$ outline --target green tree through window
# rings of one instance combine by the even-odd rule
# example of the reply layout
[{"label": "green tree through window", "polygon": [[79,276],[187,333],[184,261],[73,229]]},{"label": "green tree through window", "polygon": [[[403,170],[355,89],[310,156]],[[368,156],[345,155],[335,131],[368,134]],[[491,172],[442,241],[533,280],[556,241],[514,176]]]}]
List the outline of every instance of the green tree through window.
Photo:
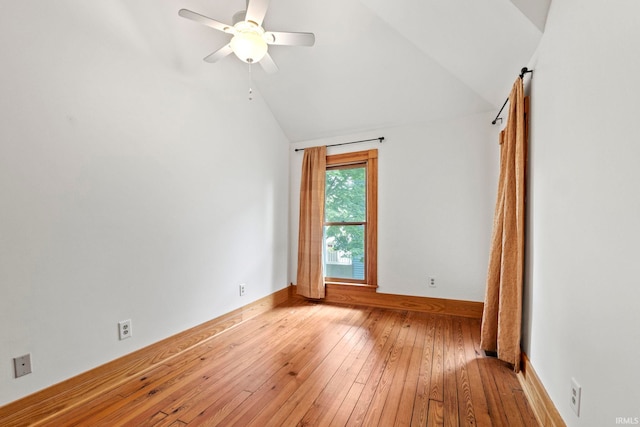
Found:
[{"label": "green tree through window", "polygon": [[325,206],[325,272],[328,277],[347,279],[364,280],[366,211],[366,165],[361,164],[331,168],[326,171]]}]

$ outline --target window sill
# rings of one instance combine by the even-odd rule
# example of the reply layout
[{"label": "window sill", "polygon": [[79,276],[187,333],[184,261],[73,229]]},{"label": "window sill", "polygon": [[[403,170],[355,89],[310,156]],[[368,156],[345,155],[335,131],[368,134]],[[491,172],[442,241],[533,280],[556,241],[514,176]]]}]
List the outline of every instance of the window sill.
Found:
[{"label": "window sill", "polygon": [[376,292],[378,287],[377,285],[371,285],[359,283],[342,282],[334,281],[325,281],[325,285],[327,288],[340,289],[346,289],[362,291],[367,292]]}]

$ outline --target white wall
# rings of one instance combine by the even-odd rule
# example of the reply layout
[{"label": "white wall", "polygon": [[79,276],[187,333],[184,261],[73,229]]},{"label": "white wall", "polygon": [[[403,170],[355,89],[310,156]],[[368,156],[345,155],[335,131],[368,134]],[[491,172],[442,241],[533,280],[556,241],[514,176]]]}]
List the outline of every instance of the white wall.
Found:
[{"label": "white wall", "polygon": [[[188,75],[121,40],[122,31],[93,26],[93,22],[110,22],[98,13],[119,12],[115,3],[104,2],[86,7],[78,2],[31,2],[4,3],[0,21],[0,50],[3,64],[0,73],[0,399],[1,405],[215,317],[283,288],[287,284],[288,142],[259,96],[250,103],[246,98],[246,82],[223,81],[208,90],[191,83]],[[33,374],[13,379],[12,358],[27,353],[32,354]],[[132,318],[133,338],[118,342],[117,321]],[[238,283],[247,283],[247,295],[238,296]]]},{"label": "white wall", "polygon": [[[420,125],[382,129],[367,133],[293,144],[290,153],[290,242],[289,277],[292,282],[296,282],[300,175],[303,152],[293,152],[295,148],[373,138],[384,135],[385,141],[329,148],[328,154],[374,148],[379,149],[379,203],[378,256],[379,292],[386,293],[479,301],[483,301],[491,226],[496,194],[499,153],[496,127],[492,126],[490,114],[482,114],[449,121]],[[430,275],[437,279],[437,288],[429,288],[426,281]]]},{"label": "white wall", "polygon": [[[636,75],[640,64],[640,2],[629,0],[610,2],[602,0],[557,0],[552,3],[544,37],[538,51],[532,85],[530,222],[527,266],[525,339],[523,343],[534,367],[568,426],[614,426],[618,417],[640,417],[640,373],[637,368],[640,357],[640,189],[640,147],[637,128],[639,109],[640,81]],[[583,386],[580,418],[569,407],[570,383],[572,376]]]}]

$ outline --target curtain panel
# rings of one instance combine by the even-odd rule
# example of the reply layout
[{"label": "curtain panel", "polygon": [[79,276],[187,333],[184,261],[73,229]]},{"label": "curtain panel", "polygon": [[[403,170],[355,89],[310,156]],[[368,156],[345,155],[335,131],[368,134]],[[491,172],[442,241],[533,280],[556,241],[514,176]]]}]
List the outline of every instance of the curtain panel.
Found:
[{"label": "curtain panel", "polygon": [[498,192],[495,210],[481,333],[481,346],[484,350],[497,352],[498,358],[513,365],[515,372],[519,371],[521,352],[522,295],[524,252],[525,212],[525,185],[527,141],[526,117],[524,91],[522,78],[518,78],[514,84],[509,97],[509,113],[506,127],[500,134],[500,170]]},{"label": "curtain panel", "polygon": [[326,146],[306,148],[304,152],[300,193],[300,204],[298,250],[297,294],[314,299],[320,299],[325,297],[325,291],[322,256],[323,240],[325,196],[326,152]]}]

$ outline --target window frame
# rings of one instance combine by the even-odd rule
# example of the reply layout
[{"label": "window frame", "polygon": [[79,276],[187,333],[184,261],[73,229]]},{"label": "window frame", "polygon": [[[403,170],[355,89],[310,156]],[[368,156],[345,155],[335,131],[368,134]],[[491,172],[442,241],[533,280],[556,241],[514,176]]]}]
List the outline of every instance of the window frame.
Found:
[{"label": "window frame", "polygon": [[[335,278],[324,276],[325,285],[333,284],[359,286],[368,288],[377,289],[377,221],[378,193],[378,149],[367,150],[331,155],[326,156],[326,170],[334,169],[338,167],[364,164],[366,171],[366,212],[365,235],[365,279],[363,280],[340,278]],[[327,225],[327,221],[323,221],[323,225]]]}]

